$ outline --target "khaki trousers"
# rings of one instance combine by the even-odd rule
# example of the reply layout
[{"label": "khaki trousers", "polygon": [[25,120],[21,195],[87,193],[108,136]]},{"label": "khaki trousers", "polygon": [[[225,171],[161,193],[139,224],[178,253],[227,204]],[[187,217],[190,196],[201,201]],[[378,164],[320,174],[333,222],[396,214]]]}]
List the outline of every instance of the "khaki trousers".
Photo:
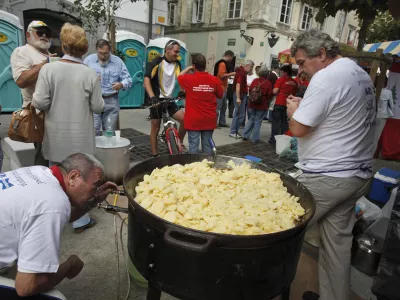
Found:
[{"label": "khaki trousers", "polygon": [[351,253],[352,241],[353,237],[352,232],[355,222],[355,204],[357,200],[368,192],[370,180],[357,177],[342,178],[327,176],[319,174],[303,174],[296,179],[307,187],[313,196],[316,203],[316,212],[308,227],[317,224],[320,233],[319,264],[319,288],[320,300],[350,300]]}]

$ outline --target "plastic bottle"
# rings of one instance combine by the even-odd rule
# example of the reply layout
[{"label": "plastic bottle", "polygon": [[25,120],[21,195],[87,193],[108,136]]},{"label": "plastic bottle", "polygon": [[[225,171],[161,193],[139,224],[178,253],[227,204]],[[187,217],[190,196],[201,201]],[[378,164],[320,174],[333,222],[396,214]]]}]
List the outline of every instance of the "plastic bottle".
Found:
[{"label": "plastic bottle", "polygon": [[105,132],[105,136],[107,137],[111,137],[113,136],[113,132],[112,127],[111,118],[109,117],[108,116],[107,121],[105,128],[106,129]]}]

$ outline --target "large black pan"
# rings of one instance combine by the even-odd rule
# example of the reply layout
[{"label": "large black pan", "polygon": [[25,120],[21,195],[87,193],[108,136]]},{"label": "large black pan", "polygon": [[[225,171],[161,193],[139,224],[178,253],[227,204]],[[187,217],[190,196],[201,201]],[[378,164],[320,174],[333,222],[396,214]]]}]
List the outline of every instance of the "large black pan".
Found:
[{"label": "large black pan", "polygon": [[[181,299],[206,300],[237,299],[267,299],[279,295],[283,289],[289,287],[294,277],[302,245],[305,229],[315,211],[315,204],[309,191],[300,183],[288,175],[280,174],[282,181],[290,194],[300,197],[299,202],[307,212],[297,226],[291,229],[271,234],[244,236],[221,234],[199,231],[174,224],[152,214],[135,202],[135,187],[143,180],[143,176],[150,173],[156,168],[178,164],[185,164],[212,158],[208,156],[185,154],[164,156],[147,160],[132,167],[124,176],[124,188],[129,200],[129,219],[128,248],[131,259],[140,272],[154,286]],[[250,163],[254,167],[268,172],[273,171],[264,165],[253,163],[244,159],[218,155],[216,167],[225,167],[227,162],[232,160],[237,164]]]}]

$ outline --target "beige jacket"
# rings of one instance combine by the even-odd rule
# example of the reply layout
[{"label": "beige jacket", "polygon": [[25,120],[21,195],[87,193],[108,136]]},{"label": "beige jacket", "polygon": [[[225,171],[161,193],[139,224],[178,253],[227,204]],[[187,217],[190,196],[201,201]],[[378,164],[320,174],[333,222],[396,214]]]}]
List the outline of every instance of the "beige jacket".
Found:
[{"label": "beige jacket", "polygon": [[104,101],[102,97],[99,80],[95,71],[83,64],[76,64],[59,61],[44,65],[40,72],[35,91],[33,95],[32,104],[38,109],[45,112],[45,130],[43,144],[43,154],[46,159],[55,162],[60,162],[68,156],[74,153],[79,152],[94,154],[95,146],[95,135],[93,113],[102,113],[104,106]]}]

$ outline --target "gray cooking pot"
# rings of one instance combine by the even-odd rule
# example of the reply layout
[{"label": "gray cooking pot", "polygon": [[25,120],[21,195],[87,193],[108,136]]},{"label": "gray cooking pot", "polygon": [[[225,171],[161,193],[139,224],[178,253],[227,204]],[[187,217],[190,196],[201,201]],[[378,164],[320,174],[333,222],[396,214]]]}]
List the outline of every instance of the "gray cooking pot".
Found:
[{"label": "gray cooking pot", "polygon": [[105,171],[105,176],[107,180],[114,182],[118,185],[122,184],[123,177],[129,168],[130,156],[130,151],[134,148],[130,146],[130,141],[125,138],[118,138],[114,136],[113,137],[97,136],[96,141],[95,157],[103,164]]},{"label": "gray cooking pot", "polygon": [[382,249],[382,245],[378,241],[373,238],[366,235],[361,235],[354,238],[353,242],[352,251],[352,257],[351,262],[354,267],[360,271],[370,276],[374,276],[376,274],[379,263],[381,257]]}]

